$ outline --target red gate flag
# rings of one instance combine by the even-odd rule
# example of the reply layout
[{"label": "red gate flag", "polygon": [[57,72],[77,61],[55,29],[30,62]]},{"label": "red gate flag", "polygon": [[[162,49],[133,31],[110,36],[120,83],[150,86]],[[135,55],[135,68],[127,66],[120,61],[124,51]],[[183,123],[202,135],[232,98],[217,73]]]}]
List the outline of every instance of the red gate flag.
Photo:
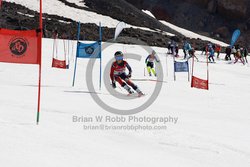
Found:
[{"label": "red gate flag", "polygon": [[206,58],[207,74],[207,78],[206,80],[202,79],[199,78],[194,76],[194,57],[193,55],[192,64],[192,72],[191,85],[192,89],[193,87],[195,88],[208,90],[209,88],[209,75],[208,60],[208,53],[206,54]]},{"label": "red gate flag", "polygon": [[67,68],[66,61],[67,60],[60,60],[53,58],[52,63],[52,67],[66,69]]},{"label": "red gate flag", "polygon": [[196,77],[194,76],[192,76],[191,87],[194,87],[200,89],[204,89],[208,90],[208,84],[209,86],[208,81],[209,80],[204,80]]},{"label": "red gate flag", "polygon": [[2,6],[2,0],[0,0],[0,9]]},{"label": "red gate flag", "polygon": [[[29,64],[38,64],[39,66],[38,90],[37,116],[37,124],[39,123],[41,91],[41,73],[42,69],[41,65],[42,61],[42,30],[43,26],[42,21],[42,0],[40,0],[40,6],[39,25],[38,29],[32,30],[14,30],[4,29],[0,28],[0,62],[14,63]],[[1,3],[3,1],[1,0],[0,0]]]},{"label": "red gate flag", "polygon": [[26,30],[22,31],[20,30],[16,30],[0,29],[0,62],[14,63],[31,64],[40,64],[40,58],[41,56],[39,52],[38,54],[39,37],[39,32],[36,30]]}]

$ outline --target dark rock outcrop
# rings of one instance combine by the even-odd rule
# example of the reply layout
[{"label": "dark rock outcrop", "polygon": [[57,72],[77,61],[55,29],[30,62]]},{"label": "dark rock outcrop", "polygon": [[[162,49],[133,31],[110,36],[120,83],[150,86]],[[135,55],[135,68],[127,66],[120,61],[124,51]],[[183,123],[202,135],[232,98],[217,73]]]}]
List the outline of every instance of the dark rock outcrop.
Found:
[{"label": "dark rock outcrop", "polygon": [[[0,28],[17,29],[35,29],[39,27],[38,21],[39,19],[39,15],[38,13],[27,8],[23,6],[13,3],[4,2],[1,10],[0,17]],[[77,25],[78,23],[70,19],[59,16],[53,15],[43,14],[44,20],[43,18],[44,28],[44,37],[51,38],[53,37],[53,33],[56,29],[59,34],[59,38],[63,38],[65,37],[72,39],[77,39]],[[142,41],[142,43],[153,46],[161,46],[165,47],[167,42],[171,40],[169,36],[162,34],[160,30],[157,32],[146,31],[140,29],[130,28],[125,30],[120,34],[121,38],[118,42],[130,44],[137,44],[136,41]],[[99,31],[98,25],[89,23],[87,24],[81,24],[81,28],[82,30],[80,36],[80,40],[92,40],[94,41],[99,39],[99,34],[98,29]],[[103,27],[103,41],[112,41],[114,34],[115,29],[113,28]],[[123,41],[124,37],[130,37]]]},{"label": "dark rock outcrop", "polygon": [[[155,32],[132,28],[126,29],[121,33],[119,39],[118,37],[118,42],[130,44],[141,44],[143,43],[151,46],[155,46],[166,47],[167,42],[171,40],[175,40],[181,45],[183,41],[184,37],[178,34],[176,37],[171,37],[163,34],[162,30],[168,31],[169,28],[163,25],[156,20],[144,13],[134,7],[130,8],[136,10],[131,13],[136,19],[142,18],[137,25],[141,22],[143,22],[143,25],[151,25]],[[6,2],[4,1],[0,16],[0,28],[17,29],[34,29],[38,27],[38,23],[39,17],[38,13],[18,4]],[[43,14],[44,20],[44,36],[48,38],[52,38],[54,31],[57,30],[60,38],[66,37],[72,39],[76,39],[77,29],[77,24],[74,20],[54,15]],[[92,24],[81,24],[82,29],[81,34],[81,40],[99,40],[98,26],[96,24]],[[114,33],[114,28],[103,27],[103,41],[112,41]],[[201,49],[207,42],[199,39],[189,39],[195,48]],[[119,9],[118,11],[114,10],[111,12],[107,12],[107,15],[113,17],[116,13],[127,12],[119,6],[120,5],[115,3],[115,8]],[[96,7],[95,6],[97,1],[92,0],[92,7],[87,10],[102,10],[98,13],[103,13],[102,9],[106,9],[104,4],[100,6]],[[121,15],[117,16],[120,20],[123,18],[127,23],[132,24],[135,20],[129,15]],[[77,8],[81,8],[75,4],[69,3],[64,0],[59,0],[66,4]],[[175,32],[173,29],[169,32]],[[89,0],[85,0],[86,3]],[[106,1],[102,1],[103,3]]]}]

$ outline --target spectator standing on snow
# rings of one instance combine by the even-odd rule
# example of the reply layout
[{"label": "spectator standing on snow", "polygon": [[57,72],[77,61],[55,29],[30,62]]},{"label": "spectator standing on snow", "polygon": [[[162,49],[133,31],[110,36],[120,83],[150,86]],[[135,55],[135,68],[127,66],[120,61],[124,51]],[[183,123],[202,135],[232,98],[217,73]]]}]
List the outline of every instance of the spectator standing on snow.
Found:
[{"label": "spectator standing on snow", "polygon": [[202,52],[201,55],[208,53],[207,52],[207,45],[206,45],[202,48]]},{"label": "spectator standing on snow", "polygon": [[170,54],[171,52],[171,42],[168,42],[167,47],[168,51],[167,54]]},{"label": "spectator standing on snow", "polygon": [[175,50],[176,42],[173,40],[172,39],[170,46],[171,54],[174,55],[175,55]]},{"label": "spectator standing on snow", "polygon": [[210,47],[209,50],[209,57],[208,57],[210,64],[211,62],[215,63],[214,57],[215,53],[214,49],[212,48],[214,47]]},{"label": "spectator standing on snow", "polygon": [[221,46],[218,44],[216,44],[215,47],[215,51],[217,54],[217,59],[219,59],[219,57],[221,50]]},{"label": "spectator standing on snow", "polygon": [[175,56],[178,57],[179,57],[179,46],[176,42],[175,49]]},{"label": "spectator standing on snow", "polygon": [[248,63],[247,57],[248,55],[248,50],[246,46],[243,51],[243,58],[246,63]]},{"label": "spectator standing on snow", "polygon": [[189,51],[189,55],[188,59],[193,58],[194,57],[197,61],[198,62],[199,61],[197,57],[195,56],[195,52],[194,48],[191,48]]},{"label": "spectator standing on snow", "polygon": [[231,60],[231,53],[232,51],[230,47],[228,46],[225,51],[226,54],[225,59],[226,61]]},{"label": "spectator standing on snow", "polygon": [[234,64],[238,62],[238,60],[240,60],[244,66],[244,64],[245,64],[243,59],[242,58],[241,52],[239,48],[237,51],[236,49],[235,60]]},{"label": "spectator standing on snow", "polygon": [[235,58],[236,56],[237,51],[235,47],[236,46],[233,46],[232,51],[231,51],[235,59],[237,58]]},{"label": "spectator standing on snow", "polygon": [[186,59],[188,54],[191,49],[192,51],[192,48],[190,44],[186,41],[184,41],[183,48],[184,55],[184,59]]}]

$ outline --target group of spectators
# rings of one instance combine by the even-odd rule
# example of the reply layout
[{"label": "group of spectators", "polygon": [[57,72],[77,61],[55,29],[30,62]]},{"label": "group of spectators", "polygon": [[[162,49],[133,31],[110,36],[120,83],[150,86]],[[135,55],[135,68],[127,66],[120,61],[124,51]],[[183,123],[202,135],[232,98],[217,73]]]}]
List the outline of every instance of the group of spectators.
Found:
[{"label": "group of spectators", "polygon": [[[249,55],[247,47],[240,47],[240,45],[236,45],[232,47],[229,46],[225,48],[225,55],[226,53],[224,60],[226,61],[230,61],[232,60],[231,55],[233,55],[234,59],[234,63],[236,63],[239,61],[243,64],[244,64],[248,63],[247,56]],[[222,49],[221,45],[217,44],[208,43],[203,47],[201,55],[202,54],[208,54],[208,58],[209,62],[214,63],[215,61],[215,55],[219,60],[222,50]],[[183,48],[184,55],[184,59],[189,59],[193,57],[198,61],[199,61],[196,55],[195,54],[195,50],[187,40],[184,40],[182,50]],[[168,54],[171,54],[175,56],[175,57],[179,57],[179,46],[177,42],[173,40],[167,43],[169,44],[167,46],[168,50]]]}]

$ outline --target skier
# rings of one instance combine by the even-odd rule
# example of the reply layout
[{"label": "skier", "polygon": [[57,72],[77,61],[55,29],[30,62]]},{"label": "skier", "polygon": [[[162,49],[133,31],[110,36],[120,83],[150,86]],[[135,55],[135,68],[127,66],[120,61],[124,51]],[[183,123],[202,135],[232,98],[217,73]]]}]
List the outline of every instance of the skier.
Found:
[{"label": "skier", "polygon": [[[121,51],[117,51],[114,55],[116,61],[113,62],[111,68],[110,74],[110,78],[112,82],[112,87],[115,88],[116,88],[116,81],[130,94],[135,93],[131,90],[130,86],[131,87],[138,93],[138,97],[144,95],[140,89],[139,89],[137,85],[136,85],[130,80],[132,72],[132,70],[130,66],[127,62],[123,60],[123,54]],[[129,73],[127,74],[125,73],[126,69],[128,69]]]},{"label": "skier", "polygon": [[153,50],[151,54],[148,56],[147,57],[145,60],[146,66],[147,66],[147,70],[149,74],[149,76],[152,76],[151,72],[152,70],[152,72],[156,77],[157,75],[154,68],[154,61],[159,62],[159,60],[156,56],[156,52]]}]

